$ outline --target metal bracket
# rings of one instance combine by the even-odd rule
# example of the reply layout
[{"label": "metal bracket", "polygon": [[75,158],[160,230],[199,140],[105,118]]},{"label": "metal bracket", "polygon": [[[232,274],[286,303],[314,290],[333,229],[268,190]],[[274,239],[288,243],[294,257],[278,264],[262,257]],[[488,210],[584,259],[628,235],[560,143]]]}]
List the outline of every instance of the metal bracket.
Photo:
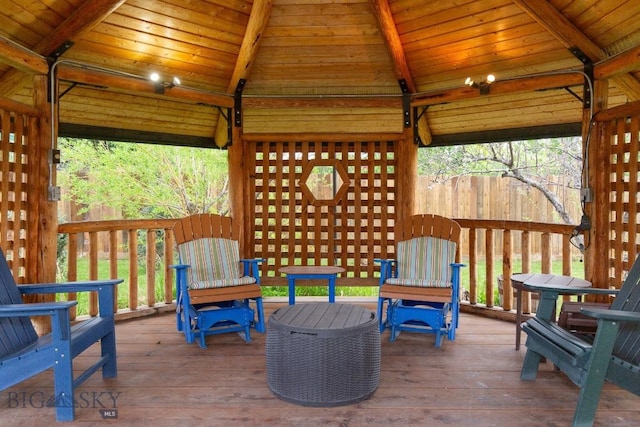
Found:
[{"label": "metal bracket", "polygon": [[399,84],[402,91],[403,109],[403,125],[406,129],[411,126],[411,113],[410,115],[411,107],[411,96],[405,79],[400,79]]},{"label": "metal bracket", "polygon": [[242,127],[242,93],[244,86],[246,83],[246,79],[240,79],[236,87],[234,94],[234,123],[236,127]]},{"label": "metal bracket", "polygon": [[422,116],[425,115],[427,110],[429,107],[428,105],[423,107],[420,113],[418,115],[418,107],[413,107],[413,117],[414,143],[419,146],[425,145],[421,139],[419,133],[418,127],[418,123]]},{"label": "metal bracket", "polygon": [[591,93],[591,89],[594,84],[594,65],[592,60],[583,52],[579,48],[575,47],[568,48],[572,54],[584,64],[585,81],[583,87],[583,91],[584,95],[582,100],[584,109],[590,109],[592,105],[593,94]]}]

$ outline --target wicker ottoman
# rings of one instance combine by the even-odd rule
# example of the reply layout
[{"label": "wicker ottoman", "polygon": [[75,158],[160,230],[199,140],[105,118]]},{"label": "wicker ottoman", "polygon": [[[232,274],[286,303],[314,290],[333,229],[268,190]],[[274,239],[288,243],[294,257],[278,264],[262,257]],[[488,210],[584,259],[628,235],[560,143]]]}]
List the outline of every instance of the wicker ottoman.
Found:
[{"label": "wicker ottoman", "polygon": [[268,384],[273,393],[283,400],[306,406],[326,407],[351,404],[367,399],[373,395],[379,383],[380,365],[380,335],[375,314],[362,307],[346,304],[315,303],[291,305],[277,310],[270,317],[267,332],[266,350],[267,378]]}]

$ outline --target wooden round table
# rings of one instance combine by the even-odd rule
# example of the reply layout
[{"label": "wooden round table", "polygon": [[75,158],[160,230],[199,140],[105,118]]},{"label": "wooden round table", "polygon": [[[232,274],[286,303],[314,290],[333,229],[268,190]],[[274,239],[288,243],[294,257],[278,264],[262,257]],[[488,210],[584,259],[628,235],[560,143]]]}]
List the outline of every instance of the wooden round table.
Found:
[{"label": "wooden round table", "polygon": [[574,295],[580,292],[575,292],[580,288],[587,288],[592,286],[591,282],[586,280],[568,276],[550,274],[532,273],[524,273],[520,274],[515,274],[511,276],[511,282],[512,286],[516,291],[516,339],[515,348],[519,351],[521,340],[522,304],[522,291],[526,291],[524,284],[536,285],[538,286],[542,285],[563,286],[567,288],[565,292],[559,291],[559,294],[570,294]]}]

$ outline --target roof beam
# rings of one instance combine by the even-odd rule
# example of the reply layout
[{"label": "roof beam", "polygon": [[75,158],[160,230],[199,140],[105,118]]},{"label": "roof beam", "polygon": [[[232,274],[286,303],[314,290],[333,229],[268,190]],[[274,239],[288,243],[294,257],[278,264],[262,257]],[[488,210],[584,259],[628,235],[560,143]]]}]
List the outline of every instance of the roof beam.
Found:
[{"label": "roof beam", "polygon": [[594,66],[594,74],[596,78],[609,78],[617,74],[631,72],[640,70],[640,46],[636,47],[604,60]]},{"label": "roof beam", "polygon": [[154,83],[146,79],[120,75],[104,71],[83,68],[71,66],[61,63],[58,69],[58,79],[81,84],[118,89],[130,92],[146,93],[151,96],[178,99],[178,100],[224,107],[233,107],[233,98],[224,94],[216,94],[182,86],[175,86],[167,90],[161,95],[157,95],[155,91]]},{"label": "roof beam", "polygon": [[[63,44],[77,39],[92,29],[101,22],[127,0],[87,0],[79,7],[59,26],[46,37],[39,42],[32,50],[36,53],[48,57]],[[11,95],[24,86],[24,80],[31,77],[27,75],[18,68],[14,68],[5,73],[0,81],[0,93],[7,97]]]},{"label": "roof beam", "polygon": [[384,38],[388,50],[391,56],[396,77],[399,80],[405,80],[407,87],[411,93],[415,93],[416,89],[407,62],[403,46],[393,18],[391,10],[387,0],[370,0],[369,2],[373,9],[378,23],[379,28]]},{"label": "roof beam", "polygon": [[[563,15],[546,0],[512,0],[531,17],[548,31],[567,48],[575,47],[579,49],[594,62],[604,59],[605,55],[601,48],[597,45],[576,27]],[[640,99],[640,82],[631,75],[625,73],[611,77],[615,84],[628,96],[634,100]]]},{"label": "roof beam", "polygon": [[563,74],[544,76],[515,78],[506,80],[497,81],[491,84],[490,93],[486,95],[480,94],[479,90],[466,86],[460,88],[417,94],[413,95],[412,106],[421,106],[443,104],[451,102],[487,96],[513,94],[511,93],[527,92],[563,88],[573,86],[582,85],[584,81],[583,76],[577,73],[571,74]]},{"label": "roof beam", "polygon": [[[369,2],[374,12],[381,33],[383,37],[388,51],[391,56],[394,72],[398,81],[404,81],[409,92],[414,94],[417,90],[408,66],[403,45],[398,32],[388,0],[370,0]],[[420,131],[420,136],[425,144],[431,143],[432,137],[426,114],[412,118],[418,121],[417,127]]]},{"label": "roof beam", "polygon": [[49,67],[47,60],[43,57],[32,52],[26,48],[0,35],[0,62],[5,63],[14,68],[23,72],[39,74],[47,74]]},{"label": "roof beam", "polygon": [[[227,93],[233,94],[241,79],[248,80],[249,75],[253,65],[262,36],[270,17],[273,4],[272,0],[254,0],[252,6],[247,27],[229,83],[227,89]],[[217,145],[222,146],[226,145],[228,136],[227,127],[227,121],[220,119],[218,122],[215,132],[215,140]]]}]

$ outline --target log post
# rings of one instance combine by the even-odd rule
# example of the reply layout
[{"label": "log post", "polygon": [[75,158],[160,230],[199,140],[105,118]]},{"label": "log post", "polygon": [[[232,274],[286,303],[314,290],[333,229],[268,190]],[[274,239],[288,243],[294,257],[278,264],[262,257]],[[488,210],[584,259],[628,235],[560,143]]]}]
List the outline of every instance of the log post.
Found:
[{"label": "log post", "polygon": [[[29,178],[28,247],[26,275],[25,280],[30,283],[44,283],[56,281],[57,250],[57,202],[49,201],[48,192],[49,185],[55,185],[55,165],[51,165],[49,161],[49,154],[54,145],[54,139],[51,133],[51,106],[48,101],[48,81],[47,76],[39,75],[34,77],[34,105],[42,112],[37,122],[37,130],[30,132],[31,138],[29,149],[28,174]],[[50,332],[50,326],[48,317],[38,317],[33,319],[34,325],[39,334]],[[55,295],[37,295],[27,302],[46,302],[55,300]],[[57,126],[54,126],[54,135],[57,135]]]}]

